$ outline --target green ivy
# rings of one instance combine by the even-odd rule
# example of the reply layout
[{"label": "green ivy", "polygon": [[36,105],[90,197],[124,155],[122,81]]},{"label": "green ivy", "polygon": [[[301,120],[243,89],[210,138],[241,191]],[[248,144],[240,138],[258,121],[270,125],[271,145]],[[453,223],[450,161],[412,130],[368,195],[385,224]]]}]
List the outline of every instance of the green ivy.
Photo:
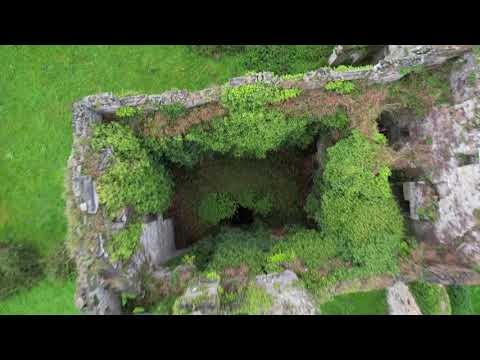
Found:
[{"label": "green ivy", "polygon": [[326,83],[325,88],[326,90],[335,92],[341,94],[348,94],[352,93],[355,89],[355,87],[354,83],[350,81],[340,80],[334,80],[336,81],[331,81]]},{"label": "green ivy", "polygon": [[168,208],[173,188],[173,183],[164,165],[154,165],[146,151],[130,129],[114,122],[109,124],[101,124],[95,129],[91,144],[95,152],[108,147],[113,149],[114,159],[105,172],[99,177],[97,188],[100,201],[105,207],[111,216],[115,216],[119,210],[132,205],[138,214],[162,213]]},{"label": "green ivy", "polygon": [[199,216],[200,220],[206,224],[214,225],[225,219],[231,218],[234,214],[237,208],[237,204],[228,193],[209,193],[200,203],[198,211]]},{"label": "green ivy", "polygon": [[212,239],[215,245],[215,249],[207,267],[209,270],[213,270],[220,273],[225,269],[231,267],[235,268],[245,264],[252,274],[259,274],[263,272],[267,257],[272,244],[268,231],[264,230],[250,231],[244,231],[237,229],[225,229]]},{"label": "green ivy", "polygon": [[140,114],[141,112],[142,114],[142,110],[138,108],[129,106],[125,106],[118,108],[116,111],[116,116],[120,118],[130,118]]},{"label": "green ivy", "polygon": [[366,268],[372,273],[397,272],[397,257],[401,240],[404,234],[404,224],[400,211],[391,191],[388,179],[390,175],[390,169],[378,161],[382,145],[370,142],[358,130],[353,130],[351,135],[327,150],[327,161],[322,179],[316,178],[314,182],[314,188],[307,200],[306,211],[320,225],[324,238],[333,238],[337,240],[341,252],[346,260],[352,261],[354,265]]},{"label": "green ivy", "polygon": [[129,259],[135,252],[138,246],[143,227],[141,223],[135,223],[130,225],[113,236],[109,242],[107,246],[107,250],[113,261],[124,261]]},{"label": "green ivy", "polygon": [[158,110],[162,115],[166,116],[170,125],[173,125],[177,119],[186,114],[187,110],[185,106],[183,104],[179,103],[172,103],[174,104],[161,105],[158,109]]},{"label": "green ivy", "polygon": [[226,117],[212,120],[208,125],[194,127],[190,133],[186,135],[185,139],[200,145],[204,152],[212,151],[224,154],[232,154],[236,157],[248,157],[265,158],[268,151],[276,150],[286,143],[291,138],[301,138],[300,134],[306,132],[308,122],[307,118],[301,118],[296,121],[289,121],[283,112],[272,109],[268,109],[267,105],[284,101],[300,94],[300,89],[282,89],[278,87],[262,84],[249,84],[236,87],[227,87],[222,96],[222,102],[230,112]]}]

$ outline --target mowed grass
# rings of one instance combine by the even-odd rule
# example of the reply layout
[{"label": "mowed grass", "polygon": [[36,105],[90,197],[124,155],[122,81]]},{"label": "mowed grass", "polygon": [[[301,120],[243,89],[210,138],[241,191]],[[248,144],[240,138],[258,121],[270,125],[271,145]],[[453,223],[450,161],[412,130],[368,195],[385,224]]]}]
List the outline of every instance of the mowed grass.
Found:
[{"label": "mowed grass", "polygon": [[86,95],[104,92],[138,91],[144,93],[157,94],[173,88],[195,90],[222,82],[243,72],[235,58],[212,59],[201,57],[193,53],[185,46],[0,46],[0,138],[0,239],[31,244],[43,255],[47,255],[54,245],[64,240],[67,226],[64,210],[63,184],[66,165],[71,148],[71,104]]},{"label": "mowed grass", "polygon": [[386,293],[384,289],[372,291],[347,294],[337,296],[331,301],[321,305],[321,313],[324,315],[388,315],[388,306],[386,298]]},{"label": "mowed grass", "polygon": [[17,294],[0,303],[0,315],[10,315],[14,314],[23,315],[68,315],[79,314],[79,311],[74,307],[75,280],[63,281],[58,280],[56,281],[44,279],[32,289]]}]

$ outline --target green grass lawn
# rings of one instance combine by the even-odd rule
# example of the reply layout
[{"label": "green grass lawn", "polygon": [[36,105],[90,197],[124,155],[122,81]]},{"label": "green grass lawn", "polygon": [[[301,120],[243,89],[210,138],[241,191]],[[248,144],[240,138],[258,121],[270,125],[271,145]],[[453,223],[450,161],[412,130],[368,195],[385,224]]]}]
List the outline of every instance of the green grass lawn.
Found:
[{"label": "green grass lawn", "polygon": [[23,315],[61,315],[80,314],[74,305],[75,281],[59,281],[43,280],[32,289],[17,294],[0,303],[0,315],[14,314]]},{"label": "green grass lawn", "polygon": [[337,296],[331,301],[321,305],[321,313],[324,315],[388,315],[388,308],[385,291],[384,289],[367,292],[361,292],[341,295]]}]

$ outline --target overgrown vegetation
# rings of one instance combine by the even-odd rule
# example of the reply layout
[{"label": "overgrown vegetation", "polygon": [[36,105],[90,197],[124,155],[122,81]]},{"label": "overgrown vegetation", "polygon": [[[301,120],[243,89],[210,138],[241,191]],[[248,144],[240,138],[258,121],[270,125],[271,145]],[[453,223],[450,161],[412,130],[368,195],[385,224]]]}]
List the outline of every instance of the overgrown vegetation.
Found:
[{"label": "overgrown vegetation", "polygon": [[410,108],[414,110],[417,116],[424,117],[432,106],[451,102],[451,91],[449,83],[449,76],[452,64],[448,63],[439,68],[434,71],[420,66],[402,69],[404,78],[394,83],[388,87],[389,91],[389,102],[398,104],[402,107]]},{"label": "overgrown vegetation", "polygon": [[305,221],[305,214],[302,208],[308,187],[310,173],[305,171],[303,152],[293,150],[288,152],[274,153],[267,158],[258,160],[223,157],[204,161],[193,169],[180,172],[176,170],[176,189],[182,189],[176,192],[173,201],[172,215],[177,225],[176,232],[176,242],[182,247],[200,239],[210,231],[215,224],[228,219],[234,214],[237,207],[241,206],[253,211],[254,219],[264,221],[272,227],[280,226],[290,223],[301,223]]},{"label": "overgrown vegetation", "polygon": [[139,214],[163,213],[168,207],[173,189],[173,183],[164,165],[153,163],[139,141],[130,129],[114,122],[109,124],[101,124],[96,127],[91,143],[93,151],[99,151],[110,147],[114,154],[113,162],[98,179],[97,189],[100,201],[113,218],[122,208],[131,207]]},{"label": "overgrown vegetation", "polygon": [[328,149],[327,161],[323,177],[315,179],[314,188],[307,201],[306,210],[321,228],[324,237],[336,239],[339,251],[344,259],[351,262],[356,266],[363,267],[371,273],[396,272],[398,251],[400,242],[403,236],[403,220],[400,211],[391,191],[388,179],[390,175],[390,170],[381,160],[382,145],[369,141],[354,129],[350,136],[340,141],[334,146]]},{"label": "overgrown vegetation", "polygon": [[142,230],[142,223],[133,223],[135,224],[130,224],[127,228],[122,230],[113,236],[108,243],[108,252],[111,257],[113,261],[127,260],[134,254],[138,244]]},{"label": "overgrown vegetation", "polygon": [[186,136],[187,140],[198,144],[204,152],[212,151],[224,154],[232,154],[236,157],[250,157],[265,158],[268,152],[278,149],[290,139],[300,137],[299,132],[304,132],[306,128],[306,123],[301,121],[287,121],[285,114],[278,110],[268,109],[266,105],[281,102],[298,95],[301,91],[297,89],[283,89],[273,86],[261,84],[249,84],[236,87],[226,88],[222,98],[222,102],[230,112],[227,116],[193,128]]},{"label": "overgrown vegetation", "polygon": [[354,83],[350,81],[341,80],[337,80],[335,81],[331,81],[326,84],[325,87],[326,90],[335,92],[343,95],[352,93],[355,89],[355,87]]}]

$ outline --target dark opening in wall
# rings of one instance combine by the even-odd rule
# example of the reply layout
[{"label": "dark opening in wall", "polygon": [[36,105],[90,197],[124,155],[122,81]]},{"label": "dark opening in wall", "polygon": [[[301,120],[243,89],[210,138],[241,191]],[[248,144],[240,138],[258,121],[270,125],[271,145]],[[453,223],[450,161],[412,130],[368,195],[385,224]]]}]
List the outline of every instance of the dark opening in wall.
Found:
[{"label": "dark opening in wall", "polygon": [[396,118],[395,114],[388,112],[382,112],[378,121],[378,126],[379,132],[383,134],[387,139],[389,144],[394,150],[398,150],[405,142],[409,140],[410,135],[410,131],[408,127],[401,124]]},{"label": "dark opening in wall", "polygon": [[473,154],[457,153],[456,156],[459,166],[465,166],[479,163],[479,155],[477,154]]},{"label": "dark opening in wall", "polygon": [[249,209],[242,206],[238,206],[236,211],[232,218],[230,219],[229,223],[234,226],[239,226],[252,224],[254,220],[253,211]]}]

